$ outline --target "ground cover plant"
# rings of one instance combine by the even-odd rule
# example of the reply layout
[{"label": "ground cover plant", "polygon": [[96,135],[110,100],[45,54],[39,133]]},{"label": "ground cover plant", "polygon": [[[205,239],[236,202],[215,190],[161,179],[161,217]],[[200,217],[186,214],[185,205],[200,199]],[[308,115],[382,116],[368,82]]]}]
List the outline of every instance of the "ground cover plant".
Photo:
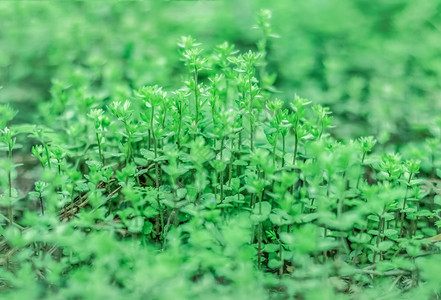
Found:
[{"label": "ground cover plant", "polygon": [[267,67],[270,72],[276,74],[276,87],[287,98],[296,93],[332,109],[336,127],[330,131],[340,138],[356,138],[367,135],[376,135],[380,147],[386,147],[388,151],[396,151],[412,142],[423,142],[431,133],[440,105],[438,100],[441,70],[438,45],[441,6],[438,0],[427,0],[422,3],[410,0],[373,1],[357,0],[270,1],[266,0],[218,1],[118,1],[110,0],[105,3],[93,1],[51,1],[3,1],[0,5],[0,81],[3,89],[0,95],[0,103],[12,102],[20,112],[14,122],[38,121],[37,103],[50,98],[49,91],[54,79],[77,86],[87,86],[98,97],[119,97],[130,91],[144,85],[158,85],[173,89],[180,86],[182,65],[178,60],[176,41],[181,35],[192,35],[202,42],[207,50],[227,40],[241,51],[256,50],[257,31],[249,29],[259,8],[271,9],[274,17],[273,23],[280,37],[275,44],[270,41],[267,56]]},{"label": "ground cover plant", "polygon": [[[440,248],[441,204],[439,194],[439,145],[441,137],[439,124],[430,128],[426,139],[399,152],[392,152],[374,137],[337,138],[331,109],[297,94],[286,96],[278,91],[274,72],[269,61],[270,45],[277,44],[279,38],[269,10],[259,10],[254,31],[256,46],[241,50],[227,40],[211,47],[190,36],[182,36],[175,44],[179,74],[170,85],[120,85],[111,78],[87,80],[80,75],[53,80],[50,89],[50,100],[39,103],[37,122],[27,123],[17,110],[8,104],[0,106],[1,152],[0,185],[1,189],[0,292],[7,299],[318,299],[438,299],[441,293]],[[99,80],[109,85],[96,89]],[[28,188],[24,188],[26,180],[32,181]]]}]

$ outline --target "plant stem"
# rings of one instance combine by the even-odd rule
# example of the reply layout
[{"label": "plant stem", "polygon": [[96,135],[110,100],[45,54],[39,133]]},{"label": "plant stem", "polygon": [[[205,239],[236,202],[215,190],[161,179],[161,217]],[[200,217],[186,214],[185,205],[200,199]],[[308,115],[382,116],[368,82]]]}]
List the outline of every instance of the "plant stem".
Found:
[{"label": "plant stem", "polygon": [[[220,173],[220,203],[222,203],[224,198],[224,190],[223,186],[224,180],[224,171],[223,169]],[[224,141],[225,137],[223,136],[221,140],[220,153],[220,159],[222,162],[223,156]]]},{"label": "plant stem", "polygon": [[249,113],[250,139],[250,152],[253,152],[254,148],[254,142],[253,123],[252,104],[253,100],[252,89],[252,82],[250,77],[249,82],[250,82],[249,89],[250,96],[249,105]]},{"label": "plant stem", "polygon": [[182,113],[183,112],[179,111],[179,118],[178,125],[177,140],[177,144],[179,150],[181,147],[180,137],[181,135],[182,119]]},{"label": "plant stem", "polygon": [[99,155],[103,165],[104,167],[105,161],[104,163],[104,158],[102,154],[101,142],[101,138],[102,138],[98,132],[96,132],[96,136],[98,145]]},{"label": "plant stem", "polygon": [[[376,243],[377,249],[379,245],[379,244],[381,240],[382,230],[383,227],[384,229],[384,224],[385,220],[382,216],[378,215],[379,219],[378,229],[378,233]],[[373,257],[373,263],[375,263],[377,254],[377,251],[375,251]],[[384,206],[383,213],[383,215],[386,209]],[[381,256],[381,252],[380,250],[380,254]]]},{"label": "plant stem", "polygon": [[133,156],[132,139],[132,134],[126,121],[123,121],[125,126],[127,137],[127,142],[128,148],[127,152],[128,151],[126,159],[126,164],[127,164],[131,161],[133,161]]},{"label": "plant stem", "polygon": [[263,85],[265,76],[266,68],[266,62],[265,58],[266,58],[267,39],[265,35],[264,33],[261,41],[262,48],[261,48],[262,62],[259,72],[260,78],[260,85],[263,90],[266,87]]},{"label": "plant stem", "polygon": [[[296,164],[296,160],[298,148],[298,137],[297,130],[296,128],[294,132],[295,142],[293,156],[292,166],[294,167]],[[290,192],[292,196],[294,192],[294,186],[293,184],[290,188]],[[297,122],[296,125],[297,127]]]},{"label": "plant stem", "polygon": [[166,128],[165,127],[165,122],[167,118],[167,112],[166,101],[162,101],[163,106],[163,110],[162,125],[162,129]]},{"label": "plant stem", "polygon": [[[262,222],[259,222],[258,229],[258,267],[260,270],[261,266],[262,246],[263,227],[263,226]],[[264,190],[262,190],[262,191],[259,195],[258,199],[259,203],[259,213],[261,216],[262,212],[262,201]]]},{"label": "plant stem", "polygon": [[162,208],[160,203],[159,194],[159,167],[157,159],[158,157],[158,149],[156,137],[154,131],[154,106],[152,106],[151,119],[151,127],[153,144],[154,148],[155,162],[155,185],[157,192],[157,197],[156,197],[160,219],[161,220],[157,219],[156,229],[157,228],[159,227],[159,223],[158,222],[160,221],[160,225],[159,234],[160,240],[162,239],[162,232],[164,228],[164,218]]},{"label": "plant stem", "polygon": [[[242,131],[239,131],[238,136],[237,154],[239,160],[241,158],[241,154],[242,140]],[[236,176],[239,177],[239,176],[243,174],[241,174],[241,166],[239,165],[237,165],[236,172]],[[240,116],[240,120],[242,121],[242,116]]]},{"label": "plant stem", "polygon": [[196,128],[198,124],[199,114],[199,108],[200,102],[199,104],[198,86],[198,71],[196,66],[194,66],[194,89],[195,107],[196,114],[195,118]]},{"label": "plant stem", "polygon": [[225,107],[228,107],[228,95],[229,85],[229,81],[226,77],[225,82],[225,97],[224,101]]},{"label": "plant stem", "polygon": [[403,205],[401,215],[400,233],[401,236],[405,235],[404,234],[404,223],[405,213],[404,211],[406,207],[407,201],[408,191],[408,187],[409,185],[413,174],[411,173],[410,173],[408,181],[406,186],[406,190],[405,195],[403,201]]},{"label": "plant stem", "polygon": [[215,173],[213,179],[213,192],[215,196],[215,199],[217,199],[217,183],[218,179],[219,175],[218,177],[218,173],[215,169]]},{"label": "plant stem", "polygon": [[282,135],[282,169],[285,165],[285,161],[286,147],[286,136],[284,135]]},{"label": "plant stem", "polygon": [[58,172],[59,175],[61,175],[61,160],[57,158]]},{"label": "plant stem", "polygon": [[284,261],[282,259],[282,253],[283,249],[282,244],[280,240],[278,240],[279,244],[279,259],[282,263],[282,264],[279,268],[279,280],[282,277],[283,273],[284,265]]},{"label": "plant stem", "polygon": [[[327,259],[327,250],[324,250],[323,253],[323,263],[325,263]],[[326,240],[327,234],[327,227],[325,224],[324,228],[324,232],[323,236],[324,240]]]},{"label": "plant stem", "polygon": [[42,215],[44,215],[44,213],[43,200],[41,192],[39,192],[39,197],[41,209]]},{"label": "plant stem", "polygon": [[297,131],[296,130],[294,134],[295,140],[295,142],[293,156],[293,160],[292,164],[294,165],[296,164],[296,160],[298,148],[298,138]]},{"label": "plant stem", "polygon": [[234,157],[233,154],[234,140],[234,136],[231,137],[230,154],[230,158],[228,180],[228,185],[230,188],[231,184],[232,175],[233,161]]},{"label": "plant stem", "polygon": [[323,133],[324,129],[324,123],[322,118],[320,124],[321,125],[321,129],[319,133],[318,139],[320,139]]},{"label": "plant stem", "polygon": [[48,147],[46,143],[44,142],[43,141],[43,146],[45,150],[45,152],[47,159],[47,163],[50,170],[51,168],[50,157]]},{"label": "plant stem", "polygon": [[[363,152],[363,154],[361,162],[362,167],[363,167],[364,159],[365,161],[366,152]],[[357,181],[356,188],[358,189],[361,177],[361,174],[359,174]]]},{"label": "plant stem", "polygon": [[[357,261],[357,254],[361,252],[362,244],[360,243],[358,243],[354,255],[352,259],[352,264],[355,265]],[[366,228],[362,228],[362,229],[359,233],[359,234],[361,237],[365,230],[365,229]]]},{"label": "plant stem", "polygon": [[8,153],[8,157],[10,164],[10,166],[8,172],[8,193],[9,201],[8,212],[9,224],[12,225],[13,221],[13,217],[12,198],[12,173],[11,171],[13,163],[12,160],[12,145],[13,144],[9,143]]}]

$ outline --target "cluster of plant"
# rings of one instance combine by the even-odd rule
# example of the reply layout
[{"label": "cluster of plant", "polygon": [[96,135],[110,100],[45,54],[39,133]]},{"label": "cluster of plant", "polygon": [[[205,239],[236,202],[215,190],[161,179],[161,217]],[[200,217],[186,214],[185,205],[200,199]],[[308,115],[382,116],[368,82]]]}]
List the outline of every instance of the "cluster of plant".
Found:
[{"label": "cluster of plant", "polygon": [[[18,112],[6,105],[0,107],[1,149],[5,154],[0,161],[0,218],[0,292],[12,299],[142,299],[212,299],[319,299],[440,298],[441,278],[439,274],[441,206],[437,185],[439,132],[434,130],[418,160],[395,153],[375,152],[376,140],[373,136],[338,140],[329,133],[333,120],[330,109],[297,96],[281,100],[273,86],[276,78],[268,69],[268,42],[276,37],[270,24],[270,11],[262,10],[257,19],[259,37],[255,51],[239,51],[227,41],[208,51],[190,36],[179,39],[178,50],[184,69],[180,86],[174,89],[151,85],[120,92],[117,98],[91,93],[90,89],[64,81],[54,81],[50,90],[51,100],[40,104],[39,115],[44,125],[12,123]],[[37,177],[29,192],[20,188],[28,172]]]},{"label": "cluster of plant", "polygon": [[0,4],[0,81],[4,88],[0,95],[0,102],[14,101],[14,106],[21,112],[16,121],[23,121],[35,111],[36,103],[49,97],[47,92],[54,77],[70,84],[86,86],[100,96],[119,97],[141,86],[158,84],[170,88],[179,86],[181,65],[177,64],[176,40],[182,35],[192,35],[203,41],[207,50],[226,40],[241,50],[256,49],[254,42],[258,32],[248,30],[253,21],[254,12],[263,7],[271,9],[280,40],[269,45],[267,60],[270,73],[277,73],[277,88],[284,93],[283,100],[295,93],[313,99],[315,103],[331,107],[337,125],[331,132],[341,138],[354,138],[364,135],[375,135],[382,146],[387,142],[390,151],[396,145],[404,145],[411,141],[421,141],[421,136],[427,136],[440,105],[438,99],[440,68],[438,47],[441,4],[436,0],[427,0],[422,3],[410,0],[389,1],[373,0],[319,0],[287,2],[262,0],[224,1],[111,1],[105,3],[87,2],[41,2],[5,1]]}]

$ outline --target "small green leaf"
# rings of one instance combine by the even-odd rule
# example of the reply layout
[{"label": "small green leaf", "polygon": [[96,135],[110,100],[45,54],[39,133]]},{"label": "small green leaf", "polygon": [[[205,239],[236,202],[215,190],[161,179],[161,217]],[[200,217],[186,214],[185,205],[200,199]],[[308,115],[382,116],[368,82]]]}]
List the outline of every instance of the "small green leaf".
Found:
[{"label": "small green leaf", "polygon": [[379,250],[383,252],[389,250],[394,244],[394,242],[390,241],[383,241],[379,243],[378,248]]},{"label": "small green leaf", "polygon": [[283,262],[279,260],[274,259],[270,259],[268,262],[268,267],[272,269],[276,269],[281,267],[283,264]]},{"label": "small green leaf", "polygon": [[143,228],[142,229],[142,233],[147,235],[151,233],[153,228],[153,224],[150,222],[144,222]]},{"label": "small green leaf", "polygon": [[180,188],[176,190],[177,195],[178,199],[182,199],[185,198],[186,194],[187,196],[187,189],[185,188]]},{"label": "small green leaf", "polygon": [[[263,201],[262,200],[261,204],[257,203],[256,204],[253,210],[253,213],[257,215],[260,215],[268,217],[271,211],[271,205],[269,202]],[[261,206],[261,212],[260,209],[260,204]]]},{"label": "small green leaf", "polygon": [[264,252],[271,253],[276,252],[280,250],[280,245],[278,244],[266,244],[263,250]]},{"label": "small green leaf", "polygon": [[233,165],[238,166],[248,166],[249,163],[247,161],[241,160],[235,160],[233,163]]},{"label": "small green leaf", "polygon": [[144,224],[144,217],[140,216],[137,216],[137,217],[130,219],[125,222],[128,228],[128,231],[135,233],[138,233],[142,231]]},{"label": "small green leaf", "polygon": [[158,211],[154,208],[152,206],[148,206],[144,209],[143,214],[144,216],[148,218],[150,218],[156,216],[158,213]]}]

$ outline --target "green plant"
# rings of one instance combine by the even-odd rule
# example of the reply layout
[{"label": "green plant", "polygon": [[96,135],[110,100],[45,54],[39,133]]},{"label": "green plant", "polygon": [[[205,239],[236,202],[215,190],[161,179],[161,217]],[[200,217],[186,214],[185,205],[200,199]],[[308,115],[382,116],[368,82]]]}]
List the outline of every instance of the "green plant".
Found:
[{"label": "green plant", "polygon": [[[440,249],[438,236],[441,225],[439,188],[433,174],[438,174],[437,151],[438,132],[434,129],[417,159],[409,151],[389,152],[383,138],[363,137],[355,139],[335,137],[330,107],[298,97],[286,98],[273,87],[276,82],[270,67],[273,31],[268,10],[262,10],[258,18],[259,38],[256,50],[235,51],[236,47],[226,43],[202,50],[192,37],[182,37],[177,44],[184,67],[181,80],[172,79],[163,87],[132,78],[130,89],[124,82],[134,74],[119,74],[117,64],[108,67],[97,58],[89,57],[91,70],[62,73],[63,80],[53,80],[49,101],[40,104],[39,112],[46,125],[13,124],[15,110],[0,105],[1,148],[6,154],[0,170],[1,203],[8,211],[0,220],[0,290],[7,298],[54,298],[180,299],[198,298],[235,299],[322,299],[326,297],[352,298],[409,297],[420,295],[435,298],[441,294],[436,265]],[[31,191],[17,188],[25,178],[14,161],[25,161],[26,175],[33,176]],[[133,49],[144,43],[140,40],[122,48],[128,65]],[[19,143],[24,137],[26,145],[19,151]],[[99,68],[109,68],[102,75]]]}]

